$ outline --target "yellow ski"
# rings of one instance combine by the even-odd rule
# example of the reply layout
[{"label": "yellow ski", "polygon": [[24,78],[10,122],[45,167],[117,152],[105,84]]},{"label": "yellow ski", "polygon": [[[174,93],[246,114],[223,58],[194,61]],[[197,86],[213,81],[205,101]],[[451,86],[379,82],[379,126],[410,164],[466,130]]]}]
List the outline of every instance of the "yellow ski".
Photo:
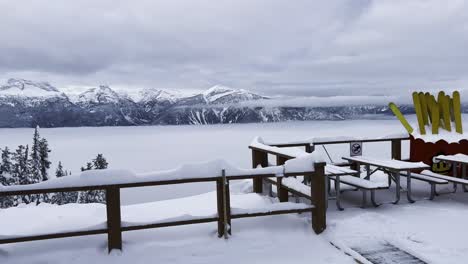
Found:
[{"label": "yellow ski", "polygon": [[417,118],[420,132],[421,135],[425,135],[426,134],[424,120],[423,121],[421,106],[418,93],[416,92],[415,91],[412,95],[413,97],[413,101]]},{"label": "yellow ski", "polygon": [[429,123],[428,117],[427,104],[425,98],[425,96],[423,92],[418,93],[421,107],[421,111],[424,123],[424,125],[428,125]]},{"label": "yellow ski", "polygon": [[440,113],[438,109],[439,109],[439,105],[438,104],[435,100],[436,99],[432,98],[432,108],[435,110],[431,112],[432,118],[432,134],[438,134],[439,130],[440,117],[439,114]]},{"label": "yellow ski", "polygon": [[443,112],[444,126],[446,130],[450,132],[451,130],[451,123],[450,114],[449,103],[449,99],[447,96],[443,96],[442,99],[442,108]]},{"label": "yellow ski", "polygon": [[412,127],[408,122],[399,109],[392,101],[390,104],[389,102],[389,107],[392,111],[394,114],[405,128],[410,135],[413,131],[413,129]]},{"label": "yellow ski", "polygon": [[461,117],[461,108],[460,95],[458,91],[454,91],[453,94],[453,110],[455,122],[455,128],[457,133],[463,134],[463,131]]}]

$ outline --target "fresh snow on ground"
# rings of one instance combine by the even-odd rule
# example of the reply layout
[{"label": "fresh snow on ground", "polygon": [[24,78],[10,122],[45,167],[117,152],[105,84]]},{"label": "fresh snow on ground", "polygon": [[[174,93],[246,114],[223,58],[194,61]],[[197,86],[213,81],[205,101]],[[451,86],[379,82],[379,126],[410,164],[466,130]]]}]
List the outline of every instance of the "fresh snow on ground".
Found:
[{"label": "fresh snow on ground", "polygon": [[[338,137],[344,134],[355,137],[380,137],[384,135],[401,133],[405,131],[397,120],[353,120],[345,121],[287,122],[283,123],[218,125],[200,126],[159,126],[137,127],[96,127],[40,129],[41,136],[46,137],[52,150],[50,154],[53,170],[57,166],[58,160],[62,161],[64,168],[71,171],[75,174],[81,172],[78,170],[99,153],[103,153],[109,163],[109,168],[130,170],[139,173],[171,169],[175,168],[184,163],[206,162],[215,159],[223,159],[235,166],[242,168],[248,168],[251,164],[251,154],[248,146],[256,136],[260,136],[268,142],[298,141],[315,137]],[[142,188],[138,190],[123,190],[122,197],[124,203],[136,203],[175,198],[203,193],[211,190],[212,185],[203,183],[195,183],[174,187]],[[20,144],[31,144],[33,129],[20,128],[16,129],[0,129],[0,147],[9,146],[12,151]],[[378,143],[364,146],[364,154],[381,155],[385,157],[390,155],[389,143]],[[349,145],[326,146],[334,161],[340,161],[341,157],[349,155]],[[317,147],[317,151],[321,156],[327,157],[322,147]]]},{"label": "fresh snow on ground", "polygon": [[[406,203],[403,195],[401,205],[388,204],[394,197],[394,185],[388,190],[376,191],[377,201],[386,203],[378,208],[359,208],[361,192],[343,192],[342,200],[345,211],[337,211],[332,200],[329,205],[327,230],[319,237],[312,232],[309,213],[232,220],[233,235],[227,241],[217,238],[215,223],[128,232],[123,233],[124,250],[107,255],[106,235],[0,245],[0,263],[196,263],[354,263],[354,259],[342,253],[355,254],[352,249],[362,247],[372,249],[383,243],[390,243],[430,263],[463,263],[468,257],[468,239],[463,234],[468,216],[468,194],[461,192],[437,197],[434,201],[423,200],[429,195],[429,186],[425,183],[413,181],[413,195],[418,201],[413,204]],[[354,120],[334,122],[298,122],[267,124],[159,127],[121,127],[41,129],[41,134],[51,142],[53,163],[61,159],[66,167],[78,174],[78,168],[98,153],[104,153],[113,169],[130,170],[138,173],[175,168],[184,163],[193,163],[216,159],[225,159],[235,166],[249,168],[251,155],[247,147],[255,136],[261,136],[268,142],[295,141],[317,137],[338,137],[344,135],[354,137],[378,137],[405,132],[397,120]],[[124,225],[181,219],[197,216],[209,216],[215,214],[215,184],[185,184],[183,185],[125,190],[123,197],[122,219]],[[10,236],[88,228],[103,228],[105,221],[105,207],[99,204],[81,205],[71,204],[60,206],[42,204],[36,207],[32,205],[0,210],[0,236]],[[252,194],[251,181],[239,181],[231,184],[232,204],[234,210],[255,210],[274,207],[277,200]],[[0,134],[0,145],[7,145],[12,148],[30,141],[33,129],[1,129]],[[390,154],[390,143],[364,144],[364,155],[388,158]],[[349,155],[349,145],[326,146],[333,161],[340,161],[340,157]],[[379,173],[371,179],[376,182],[386,182],[385,175]],[[320,156],[327,157],[323,148],[317,147]],[[448,192],[451,185],[439,188],[441,192]],[[406,142],[403,157],[408,155]],[[331,243],[342,249],[338,251]]]}]

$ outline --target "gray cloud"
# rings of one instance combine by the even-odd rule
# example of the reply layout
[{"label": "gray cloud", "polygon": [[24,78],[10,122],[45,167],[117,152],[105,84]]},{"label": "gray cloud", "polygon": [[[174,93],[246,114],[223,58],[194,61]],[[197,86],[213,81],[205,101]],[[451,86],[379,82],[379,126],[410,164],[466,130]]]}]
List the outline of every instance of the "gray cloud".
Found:
[{"label": "gray cloud", "polygon": [[230,86],[255,90],[267,94],[308,95],[394,94],[416,89],[465,88],[468,83],[468,54],[465,50],[468,43],[468,6],[465,1],[419,0],[378,0],[285,1],[281,0],[226,0],[118,1],[114,0],[94,1],[28,0],[28,1],[0,1],[0,79],[19,77],[47,80],[58,86],[87,86],[104,83],[119,87],[144,87],[190,89],[202,89],[220,83]]}]

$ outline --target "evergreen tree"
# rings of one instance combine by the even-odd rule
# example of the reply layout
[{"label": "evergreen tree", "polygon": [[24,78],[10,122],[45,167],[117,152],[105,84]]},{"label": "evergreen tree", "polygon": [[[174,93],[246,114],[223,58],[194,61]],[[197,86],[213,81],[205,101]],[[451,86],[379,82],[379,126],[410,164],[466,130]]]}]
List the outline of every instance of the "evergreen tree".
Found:
[{"label": "evergreen tree", "polygon": [[33,139],[33,143],[31,149],[30,158],[28,164],[29,162],[29,170],[32,182],[38,182],[42,181],[41,169],[40,165],[39,146],[40,138],[38,130],[38,127],[36,127],[34,132]]},{"label": "evergreen tree", "polygon": [[[7,146],[6,148],[2,150],[1,158],[0,171],[0,185],[6,186],[14,184],[14,179],[13,179],[11,174],[13,166],[11,162],[10,156],[10,152]],[[0,197],[0,208],[7,208],[15,205],[16,203],[16,196],[3,196],[5,197]]]},{"label": "evergreen tree", "polygon": [[59,178],[65,176],[66,176],[66,171],[63,170],[63,167],[61,161],[59,161],[58,166],[56,170],[56,177]]},{"label": "evergreen tree", "polygon": [[94,169],[93,168],[93,166],[92,162],[87,162],[85,167],[81,167],[81,171],[85,171]]},{"label": "evergreen tree", "polygon": [[10,155],[11,155],[11,152],[10,152],[8,147],[4,147],[6,148],[1,151],[1,158],[0,173],[3,174],[7,174],[5,173],[11,174],[13,166]]},{"label": "evergreen tree", "polygon": [[108,167],[108,163],[105,158],[104,158],[102,154],[98,154],[96,158],[93,160],[93,164],[95,169],[106,169]]},{"label": "evergreen tree", "polygon": [[39,147],[38,152],[39,156],[40,172],[42,178],[42,182],[48,180],[48,170],[50,167],[51,163],[49,160],[49,152],[51,151],[49,148],[47,140],[45,138],[41,138],[39,142]]},{"label": "evergreen tree", "polygon": [[[80,192],[78,199],[79,204],[80,203],[105,203],[106,200],[105,191],[101,190],[93,190],[91,191],[86,191]],[[88,162],[85,167],[81,167],[81,170],[84,171],[95,169],[105,169],[108,167],[108,163],[102,154],[98,154],[95,159],[92,160],[92,163]]]},{"label": "evergreen tree", "polygon": [[[58,193],[54,193],[52,197],[50,202],[54,204],[62,205],[64,204],[77,202],[78,196],[78,192],[62,192]],[[60,178],[68,175],[67,171],[63,169],[63,167],[61,161],[59,161],[58,166],[55,173],[57,178]]]},{"label": "evergreen tree", "polygon": [[[29,177],[28,160],[28,147],[20,144],[13,154],[12,159],[14,164],[12,171],[12,177],[14,180],[14,182],[21,185],[33,183]],[[29,203],[32,201],[31,195],[27,195],[20,197],[18,202]]]}]

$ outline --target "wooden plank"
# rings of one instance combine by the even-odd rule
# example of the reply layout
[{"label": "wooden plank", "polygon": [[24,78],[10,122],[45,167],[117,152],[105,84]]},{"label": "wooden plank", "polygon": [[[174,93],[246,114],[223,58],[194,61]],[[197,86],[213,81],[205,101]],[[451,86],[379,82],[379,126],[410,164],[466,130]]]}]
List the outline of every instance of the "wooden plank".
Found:
[{"label": "wooden plank", "polygon": [[120,196],[120,189],[116,187],[111,187],[106,189],[106,201],[108,233],[108,251],[110,252],[114,249],[122,250],[122,242],[121,223],[121,219]]},{"label": "wooden plank", "polygon": [[217,205],[217,210],[218,216],[217,220],[218,224],[218,237],[222,237],[224,234],[224,211],[223,192],[223,181],[220,177],[216,182]]},{"label": "wooden plank", "polygon": [[413,128],[408,122],[397,106],[392,101],[390,104],[389,102],[389,107],[397,118],[407,131],[410,135],[413,131]]},{"label": "wooden plank", "polygon": [[440,114],[438,101],[437,103],[432,95],[431,97],[431,106],[432,112],[431,110],[432,122],[432,134],[438,135],[437,134],[439,133],[440,121]]},{"label": "wooden plank", "polygon": [[121,228],[121,232],[149,229],[167,227],[186,225],[205,223],[214,222],[219,221],[219,217],[202,217],[202,218],[186,220],[175,221],[169,222],[162,222],[146,224],[125,226]]},{"label": "wooden plank", "polygon": [[[252,149],[252,168],[257,168],[259,164],[262,168],[268,167],[268,153],[264,152],[258,150]],[[253,191],[256,193],[262,193],[263,191],[263,183],[261,178],[254,178],[253,181]]]},{"label": "wooden plank", "polygon": [[442,108],[444,123],[444,128],[448,131],[450,132],[451,131],[451,127],[450,108],[449,104],[450,100],[450,97],[448,96],[443,96],[442,99]]},{"label": "wooden plank", "polygon": [[312,145],[312,146],[317,145],[340,144],[345,144],[353,142],[361,142],[365,143],[380,142],[384,142],[393,140],[394,139],[407,140],[411,139],[408,137],[391,137],[387,138],[381,138],[371,139],[365,138],[361,139],[339,140],[321,140],[323,141],[318,140],[313,142],[309,142],[287,143],[280,143],[272,144],[269,146],[280,147],[302,147],[313,144]]},{"label": "wooden plank", "polygon": [[425,94],[422,92],[418,93],[419,99],[421,106],[421,111],[424,123],[424,125],[428,125],[429,123],[428,113],[427,108],[427,104]]},{"label": "wooden plank", "polygon": [[39,235],[30,236],[16,237],[6,238],[0,239],[0,244],[16,243],[43,240],[62,238],[80,236],[94,235],[101,234],[105,234],[109,231],[106,229],[97,229],[93,230],[79,231],[69,232],[65,232],[49,234]]},{"label": "wooden plank", "polygon": [[315,163],[315,172],[310,176],[311,180],[311,192],[312,202],[315,208],[312,211],[312,227],[316,234],[322,233],[326,228],[326,212],[327,202],[326,187],[325,180],[326,182],[325,170],[326,162],[321,162],[319,163]]},{"label": "wooden plank", "polygon": [[413,92],[412,97],[413,95],[413,102],[417,118],[419,129],[421,135],[425,135],[426,134],[424,121],[423,119],[423,115],[419,98],[419,94],[417,92]]},{"label": "wooden plank", "polygon": [[461,105],[460,94],[458,91],[454,91],[453,94],[453,110],[455,125],[455,129],[457,133],[463,134],[462,122],[461,113]]},{"label": "wooden plank", "polygon": [[[415,164],[414,163],[416,162],[412,162],[400,161],[402,163],[408,163],[408,166],[403,167],[389,166],[382,163],[378,160],[373,159],[369,160],[370,159],[365,159],[362,157],[342,157],[342,159],[348,160],[355,163],[366,164],[373,166],[374,166],[385,169],[397,171],[401,171],[411,169],[409,170],[416,169],[426,169],[430,167],[427,165],[423,166]],[[388,162],[386,161],[381,161],[384,162]]]},{"label": "wooden plank", "polygon": [[284,214],[299,213],[310,212],[313,208],[314,207],[310,207],[308,208],[300,209],[280,210],[274,210],[266,212],[245,213],[239,214],[232,214],[231,217],[233,219],[245,218],[252,217],[264,216],[277,215]]},{"label": "wooden plank", "polygon": [[397,160],[401,160],[401,140],[395,139],[391,141],[391,158]]},{"label": "wooden plank", "polygon": [[163,185],[182,184],[187,183],[206,182],[215,181],[221,176],[216,176],[214,177],[193,178],[170,180],[153,181],[141,182],[137,182],[117,184],[92,185],[84,186],[78,186],[62,187],[58,188],[54,187],[48,188],[37,188],[29,190],[7,191],[0,191],[0,196],[21,195],[39,194],[55,192],[71,192],[76,191],[99,190],[103,190],[114,187],[119,188],[132,188],[136,187],[157,186]]},{"label": "wooden plank", "polygon": [[[223,208],[224,215],[223,220],[224,218],[224,236],[226,239],[228,234],[231,235],[231,211],[230,198],[230,194],[229,181],[224,177],[223,181],[224,193],[223,198],[224,210]],[[224,169],[223,172],[224,174]]]},{"label": "wooden plank", "polygon": [[[277,190],[278,198],[280,202],[288,202],[289,194],[288,196],[288,191],[283,187],[282,182],[283,177],[277,177]],[[284,165],[287,160],[286,158],[280,156],[276,156],[276,164],[279,165]]]}]

